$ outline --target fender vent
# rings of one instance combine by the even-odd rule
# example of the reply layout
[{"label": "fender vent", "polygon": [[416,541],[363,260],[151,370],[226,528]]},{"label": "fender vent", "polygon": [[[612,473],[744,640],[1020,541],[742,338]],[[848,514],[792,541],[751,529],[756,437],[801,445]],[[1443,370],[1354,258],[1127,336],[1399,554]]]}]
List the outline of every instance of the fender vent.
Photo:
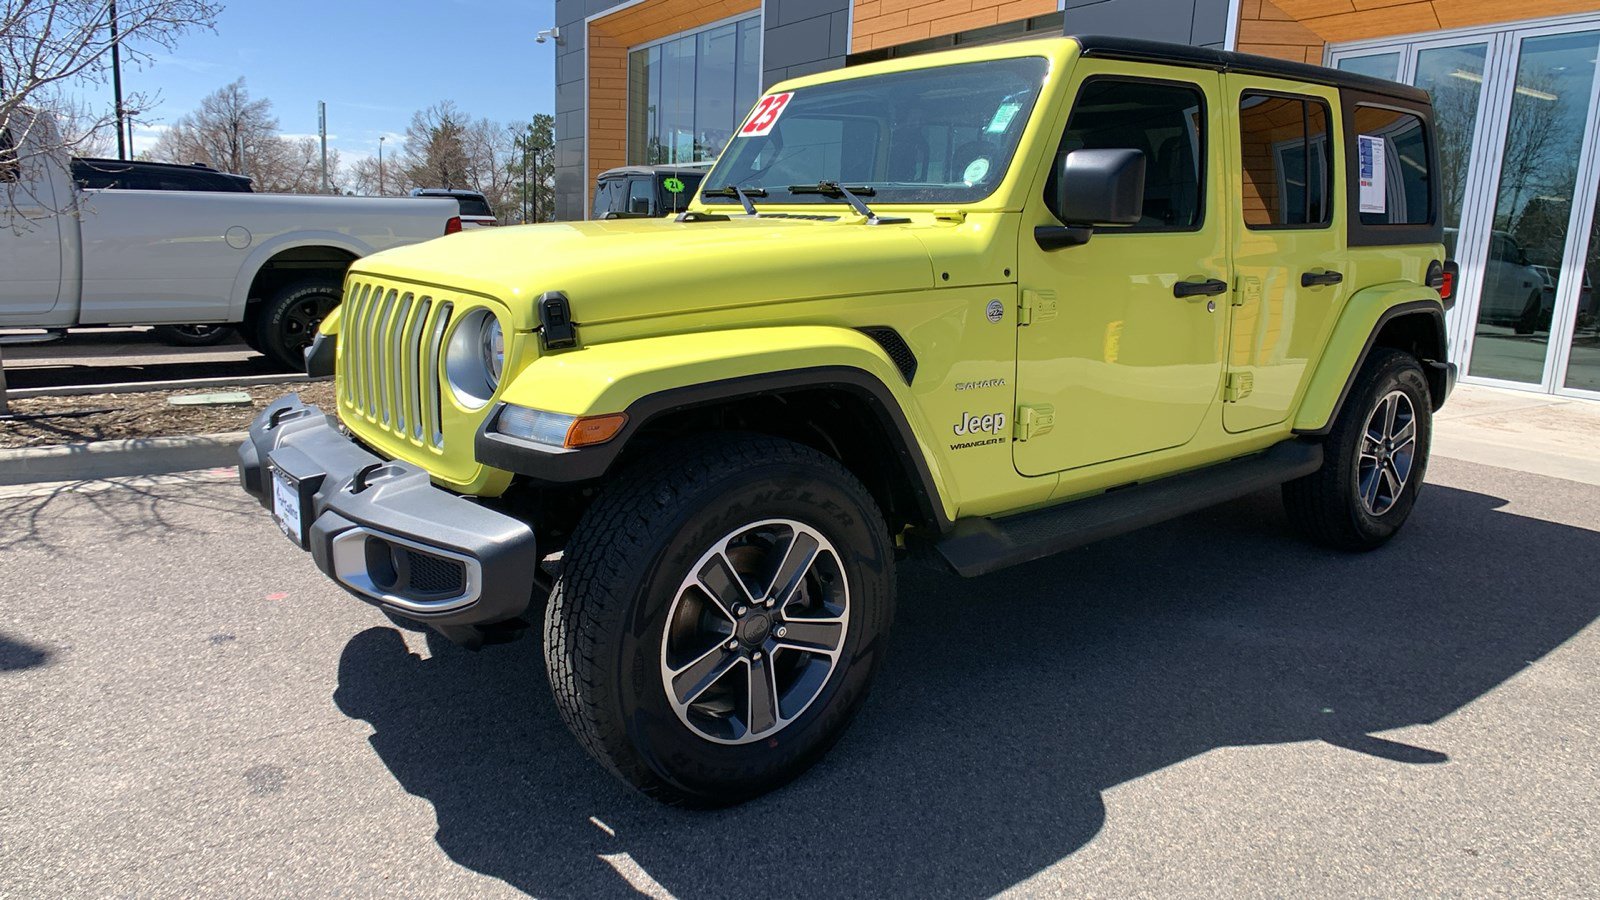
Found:
[{"label": "fender vent", "polygon": [[912,383],[918,366],[918,362],[912,350],[894,328],[886,326],[876,326],[859,329],[865,334],[878,343],[890,358],[908,385]]}]

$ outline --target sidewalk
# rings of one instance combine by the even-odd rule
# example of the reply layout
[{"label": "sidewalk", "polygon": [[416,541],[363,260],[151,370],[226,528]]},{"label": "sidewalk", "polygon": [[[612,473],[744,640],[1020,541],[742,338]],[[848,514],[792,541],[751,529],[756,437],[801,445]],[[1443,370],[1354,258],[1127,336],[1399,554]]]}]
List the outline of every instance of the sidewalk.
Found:
[{"label": "sidewalk", "polygon": [[1600,402],[1470,385],[1458,386],[1436,418],[1432,446],[1432,455],[1600,485]]}]

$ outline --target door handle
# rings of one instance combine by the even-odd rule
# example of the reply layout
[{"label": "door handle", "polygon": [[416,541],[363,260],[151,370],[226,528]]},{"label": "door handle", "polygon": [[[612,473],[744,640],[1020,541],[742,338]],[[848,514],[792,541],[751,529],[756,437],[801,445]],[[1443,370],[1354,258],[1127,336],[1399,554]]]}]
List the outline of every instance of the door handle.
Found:
[{"label": "door handle", "polygon": [[1229,289],[1228,283],[1218,279],[1209,279],[1202,281],[1177,281],[1173,287],[1173,295],[1178,298],[1187,298],[1197,296],[1212,296],[1224,293]]},{"label": "door handle", "polygon": [[1343,281],[1343,274],[1332,270],[1320,272],[1307,272],[1302,274],[1301,279],[1302,287],[1337,285]]}]

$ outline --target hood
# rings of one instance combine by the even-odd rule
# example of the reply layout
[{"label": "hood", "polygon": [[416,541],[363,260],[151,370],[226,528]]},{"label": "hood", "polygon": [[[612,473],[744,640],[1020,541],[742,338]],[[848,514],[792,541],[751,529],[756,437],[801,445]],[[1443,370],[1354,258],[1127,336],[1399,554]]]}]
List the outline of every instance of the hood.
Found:
[{"label": "hood", "polygon": [[934,285],[933,265],[926,247],[916,234],[928,226],[902,225],[867,226],[857,217],[832,221],[738,217],[723,221],[676,222],[672,219],[627,219],[479,229],[377,254],[358,261],[351,271],[441,285],[484,295],[510,304],[519,330],[534,328],[533,301],[548,290],[566,293],[578,324],[599,324],[674,312],[928,288]]}]

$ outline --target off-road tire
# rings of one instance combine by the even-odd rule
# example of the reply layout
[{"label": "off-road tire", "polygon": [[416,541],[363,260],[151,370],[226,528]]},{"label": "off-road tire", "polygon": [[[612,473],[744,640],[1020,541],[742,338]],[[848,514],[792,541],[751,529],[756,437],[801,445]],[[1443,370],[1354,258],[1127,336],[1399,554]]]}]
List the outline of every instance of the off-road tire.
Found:
[{"label": "off-road tire", "polygon": [[341,301],[341,285],[337,280],[314,278],[285,285],[265,300],[255,312],[255,340],[252,345],[276,365],[287,370],[304,372],[305,368],[304,349],[310,345],[320,323]]},{"label": "off-road tire", "polygon": [[[547,606],[544,624],[544,655],[556,702],[564,721],[585,748],[608,769],[647,795],[667,804],[706,807],[738,803],[781,786],[805,771],[839,738],[861,705],[885,651],[894,602],[894,551],[881,512],[865,487],[837,461],[807,446],[763,436],[723,434],[663,447],[608,486],[586,511],[564,551],[563,568]],[[836,663],[814,700],[771,737],[743,744],[716,743],[693,731],[674,710],[662,673],[666,620],[684,577],[721,537],[751,521],[791,519],[815,529],[833,545],[849,591],[849,622]]]},{"label": "off-road tire", "polygon": [[[1367,551],[1381,546],[1394,536],[1410,514],[1425,477],[1431,438],[1432,397],[1420,363],[1410,354],[1390,348],[1375,348],[1369,355],[1331,429],[1324,439],[1324,461],[1319,471],[1284,484],[1281,493],[1290,519],[1306,536],[1323,545],[1349,551]],[[1415,450],[1403,488],[1385,510],[1375,515],[1362,500],[1359,489],[1360,460],[1366,427],[1379,402],[1398,390],[1409,400],[1415,423]]]}]

